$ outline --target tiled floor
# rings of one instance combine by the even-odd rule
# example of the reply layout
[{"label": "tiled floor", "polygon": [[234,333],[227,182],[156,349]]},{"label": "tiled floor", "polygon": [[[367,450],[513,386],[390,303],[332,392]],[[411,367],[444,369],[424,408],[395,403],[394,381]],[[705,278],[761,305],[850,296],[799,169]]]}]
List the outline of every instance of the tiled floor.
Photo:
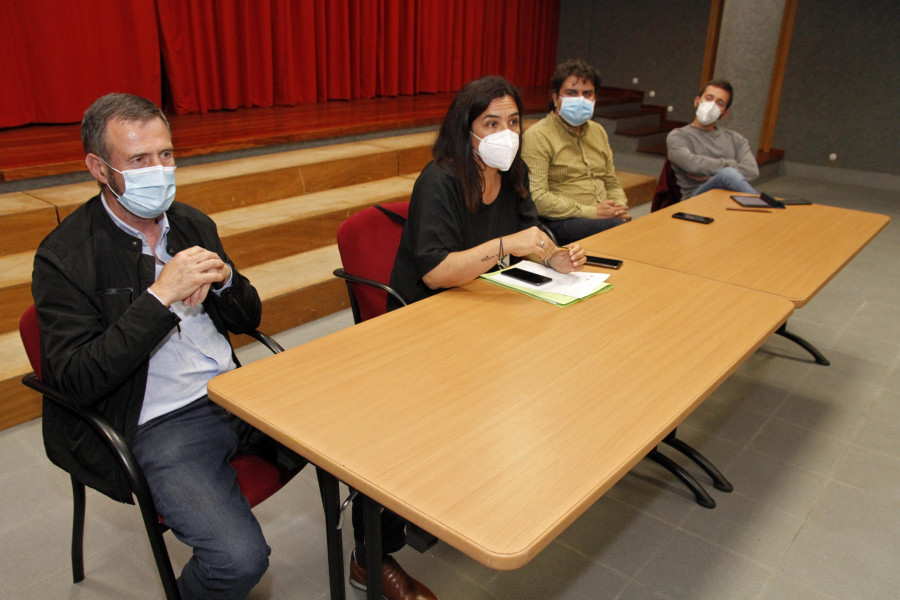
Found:
[{"label": "tiled floor", "polygon": [[[772,338],[681,426],[680,433],[713,459],[736,486],[730,495],[710,489],[719,506],[714,510],[701,509],[672,476],[645,460],[532,562],[516,572],[498,572],[479,565],[442,543],[424,556],[406,548],[397,556],[408,570],[432,587],[442,599],[761,599],[893,599],[900,588],[900,225],[900,196],[895,192],[781,175],[759,186],[772,194],[808,197],[819,202],[889,214],[895,220],[790,322],[790,328],[814,342],[833,363],[828,367],[816,366],[802,350],[782,338]],[[71,503],[68,478],[43,457],[39,419],[0,433],[0,600],[79,598],[162,598],[161,591],[136,510],[90,493],[88,500],[86,581],[71,584],[68,554]],[[314,474],[310,469],[256,510],[272,547],[271,567],[251,599],[324,599],[328,597],[322,514]],[[346,311],[281,338],[288,346],[350,324]],[[185,547],[169,537],[173,562],[179,566],[189,557]],[[363,597],[348,587],[348,599]],[[345,548],[350,549],[350,532],[345,530]]]}]

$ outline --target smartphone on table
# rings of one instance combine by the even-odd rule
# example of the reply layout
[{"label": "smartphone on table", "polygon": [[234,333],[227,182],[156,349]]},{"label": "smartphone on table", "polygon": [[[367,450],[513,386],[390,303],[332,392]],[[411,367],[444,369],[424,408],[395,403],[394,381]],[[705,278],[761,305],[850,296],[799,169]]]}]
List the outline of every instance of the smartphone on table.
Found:
[{"label": "smartphone on table", "polygon": [[586,255],[586,264],[588,265],[613,269],[618,269],[622,266],[623,262],[622,260],[601,257],[589,255]]},{"label": "smartphone on table", "polygon": [[704,224],[708,224],[713,222],[714,218],[688,213],[681,212],[677,212],[672,215],[673,218],[685,220]]},{"label": "smartphone on table", "polygon": [[549,283],[553,280],[549,277],[538,274],[517,267],[512,267],[501,272],[503,274],[527,283],[538,286]]}]

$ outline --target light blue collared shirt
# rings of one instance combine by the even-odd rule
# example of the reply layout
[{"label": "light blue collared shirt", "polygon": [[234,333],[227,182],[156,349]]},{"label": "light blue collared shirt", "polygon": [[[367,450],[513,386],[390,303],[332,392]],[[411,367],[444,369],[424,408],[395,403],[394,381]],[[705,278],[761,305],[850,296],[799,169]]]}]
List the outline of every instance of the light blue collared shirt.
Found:
[{"label": "light blue collared shirt", "polygon": [[[169,308],[180,317],[181,321],[153,351],[150,358],[148,376],[143,403],[139,419],[139,425],[184,406],[207,394],[207,384],[212,377],[235,368],[230,343],[218,331],[202,304],[195,307],[186,307],[180,302],[176,302]],[[169,227],[167,216],[163,213],[158,222],[161,232],[155,251],[156,263],[155,278],[158,278],[164,266],[173,257],[167,253],[166,244]],[[110,209],[102,192],[101,200],[106,211],[119,228],[129,234],[142,240],[142,254],[154,256],[144,235],[118,218]],[[220,294],[232,284],[232,277],[218,290],[211,289],[211,293]]]}]

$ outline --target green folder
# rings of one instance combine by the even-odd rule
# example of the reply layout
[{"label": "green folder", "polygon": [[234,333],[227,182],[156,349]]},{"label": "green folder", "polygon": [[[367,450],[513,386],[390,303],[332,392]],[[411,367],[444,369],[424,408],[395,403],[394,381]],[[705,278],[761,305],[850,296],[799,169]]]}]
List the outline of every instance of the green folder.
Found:
[{"label": "green folder", "polygon": [[582,297],[578,297],[552,292],[544,292],[528,287],[510,283],[502,278],[498,277],[503,271],[495,271],[481,275],[481,277],[493,283],[558,306],[567,306],[573,304],[582,300],[612,289],[612,284],[605,282],[599,284],[595,290]]}]

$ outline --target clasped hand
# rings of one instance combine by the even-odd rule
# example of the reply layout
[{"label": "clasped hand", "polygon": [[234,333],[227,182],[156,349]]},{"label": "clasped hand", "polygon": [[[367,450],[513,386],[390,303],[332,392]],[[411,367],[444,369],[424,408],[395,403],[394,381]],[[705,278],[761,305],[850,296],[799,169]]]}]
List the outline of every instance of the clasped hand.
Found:
[{"label": "clasped hand", "polygon": [[150,288],[167,307],[180,300],[185,306],[194,307],[204,301],[211,285],[228,280],[230,273],[230,266],[215,253],[200,247],[194,246],[178,253],[165,265],[156,281]]},{"label": "clasped hand", "polygon": [[630,221],[632,217],[627,211],[627,208],[615,202],[605,200],[597,203],[597,218],[618,218],[624,221]]},{"label": "clasped hand", "polygon": [[585,263],[585,251],[577,244],[572,244],[566,249],[557,247],[546,233],[537,227],[532,227],[512,235],[503,237],[506,250],[511,254],[522,257],[526,256],[537,262],[547,261],[550,266],[559,272],[566,273],[581,269]]}]

